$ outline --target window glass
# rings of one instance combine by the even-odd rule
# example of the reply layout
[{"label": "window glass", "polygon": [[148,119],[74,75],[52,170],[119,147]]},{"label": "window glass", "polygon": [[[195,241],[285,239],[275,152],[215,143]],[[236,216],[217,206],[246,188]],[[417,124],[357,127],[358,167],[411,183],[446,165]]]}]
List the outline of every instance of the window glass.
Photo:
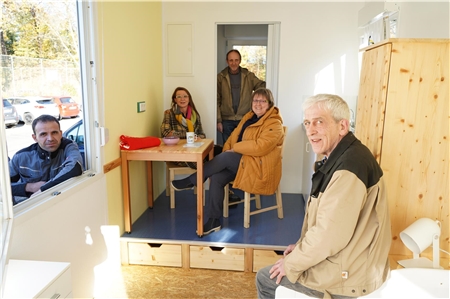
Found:
[{"label": "window glass", "polygon": [[266,55],[267,47],[258,45],[233,45],[233,49],[235,49],[239,51],[242,57],[240,66],[248,69],[252,72],[261,80],[266,81]]},{"label": "window glass", "polygon": [[[19,117],[19,123],[6,129],[8,157],[12,157],[17,151],[33,143],[31,123],[37,117],[43,114],[51,114],[59,119],[63,133],[83,118],[83,113],[80,109],[83,100],[79,50],[80,46],[78,34],[79,30],[78,19],[77,2],[72,0],[52,1],[8,1],[3,4],[3,31],[2,46],[5,50],[1,56],[2,66],[2,97],[8,99],[16,109]],[[78,106],[65,106],[64,103],[76,103]]]},{"label": "window glass", "polygon": [[[77,144],[83,159],[84,173],[88,175],[100,168],[100,155],[91,153],[99,151],[98,146],[96,129],[99,125],[96,109],[91,109],[97,102],[95,80],[95,70],[92,66],[95,59],[95,49],[89,45],[94,39],[95,30],[92,20],[95,4],[91,2],[68,0],[39,2],[17,0],[4,3],[2,19],[3,23],[1,44],[6,49],[1,57],[2,83],[2,97],[11,103],[17,113],[18,121],[7,125],[5,132],[7,160],[12,158],[18,151],[35,143],[32,137],[32,120],[43,114],[50,114],[59,119],[61,129],[64,137],[70,135],[75,136],[73,141]],[[30,207],[33,203],[22,206],[22,202],[14,206],[17,211]],[[78,126],[76,135],[65,132]],[[36,45],[36,40],[41,40],[40,44]]]}]

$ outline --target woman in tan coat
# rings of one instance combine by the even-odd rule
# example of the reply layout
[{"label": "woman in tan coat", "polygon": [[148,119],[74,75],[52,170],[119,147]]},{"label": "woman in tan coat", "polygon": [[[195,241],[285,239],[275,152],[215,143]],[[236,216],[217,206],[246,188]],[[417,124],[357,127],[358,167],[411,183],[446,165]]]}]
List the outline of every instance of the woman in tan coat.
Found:
[{"label": "woman in tan coat", "polygon": [[[204,179],[210,177],[210,185],[205,215],[208,220],[203,229],[205,235],[221,229],[220,218],[223,212],[224,186],[234,180],[233,187],[247,192],[265,195],[269,195],[274,193],[281,179],[281,146],[283,142],[284,135],[281,115],[278,108],[274,106],[273,95],[269,89],[261,88],[252,93],[252,110],[244,116],[225,144],[222,152],[204,165]],[[184,179],[171,181],[174,189],[179,190],[192,189],[196,184],[197,175],[195,173]]]}]

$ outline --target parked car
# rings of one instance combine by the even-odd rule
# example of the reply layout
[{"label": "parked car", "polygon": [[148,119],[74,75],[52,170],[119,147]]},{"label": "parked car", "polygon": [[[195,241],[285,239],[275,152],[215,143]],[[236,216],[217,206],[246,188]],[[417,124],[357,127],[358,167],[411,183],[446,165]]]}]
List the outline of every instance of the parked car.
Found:
[{"label": "parked car", "polygon": [[72,140],[76,143],[77,143],[79,150],[83,159],[83,167],[85,170],[85,149],[84,145],[85,139],[85,133],[84,128],[83,119],[80,119],[80,120],[67,129],[64,133],[63,131],[63,137],[65,137]]},{"label": "parked car", "polygon": [[6,127],[11,127],[17,125],[19,121],[19,116],[16,110],[16,109],[8,100],[4,99],[3,100],[3,106],[4,120]]},{"label": "parked car", "polygon": [[39,116],[43,114],[48,114],[56,117],[59,121],[60,117],[60,113],[57,105],[51,97],[43,97],[35,96],[33,97],[20,97],[8,98],[8,100],[16,109],[19,115],[20,121],[22,121],[26,124],[31,124],[34,119]]},{"label": "parked car", "polygon": [[60,117],[63,118],[74,118],[78,116],[80,112],[80,108],[79,105],[72,97],[68,96],[52,96],[53,99],[58,106],[59,110]]}]

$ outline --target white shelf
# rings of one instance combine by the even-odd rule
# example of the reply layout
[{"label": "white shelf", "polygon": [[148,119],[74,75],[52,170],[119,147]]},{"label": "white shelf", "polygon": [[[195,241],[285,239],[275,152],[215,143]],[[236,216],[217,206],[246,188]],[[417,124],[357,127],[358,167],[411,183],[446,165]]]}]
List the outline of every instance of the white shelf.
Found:
[{"label": "white shelf", "polygon": [[72,290],[70,268],[70,263],[60,262],[34,261],[24,260],[9,260],[6,270],[6,275],[5,286],[2,298],[70,298]]}]

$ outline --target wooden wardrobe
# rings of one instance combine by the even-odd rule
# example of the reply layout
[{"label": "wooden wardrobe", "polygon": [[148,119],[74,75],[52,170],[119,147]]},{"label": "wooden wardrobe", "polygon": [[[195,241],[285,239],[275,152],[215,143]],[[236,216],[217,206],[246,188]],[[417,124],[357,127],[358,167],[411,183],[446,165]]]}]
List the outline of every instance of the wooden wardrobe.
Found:
[{"label": "wooden wardrobe", "polygon": [[[449,78],[449,40],[433,39],[390,39],[363,49],[359,94],[357,104],[355,135],[370,149],[380,164],[384,174],[391,217],[393,241],[390,254],[413,256],[411,252],[404,245],[399,237],[399,233],[419,218],[427,217],[441,222],[440,248],[449,252]],[[424,256],[432,257],[431,247],[424,251]],[[440,252],[441,257],[448,258],[447,254]]]}]

